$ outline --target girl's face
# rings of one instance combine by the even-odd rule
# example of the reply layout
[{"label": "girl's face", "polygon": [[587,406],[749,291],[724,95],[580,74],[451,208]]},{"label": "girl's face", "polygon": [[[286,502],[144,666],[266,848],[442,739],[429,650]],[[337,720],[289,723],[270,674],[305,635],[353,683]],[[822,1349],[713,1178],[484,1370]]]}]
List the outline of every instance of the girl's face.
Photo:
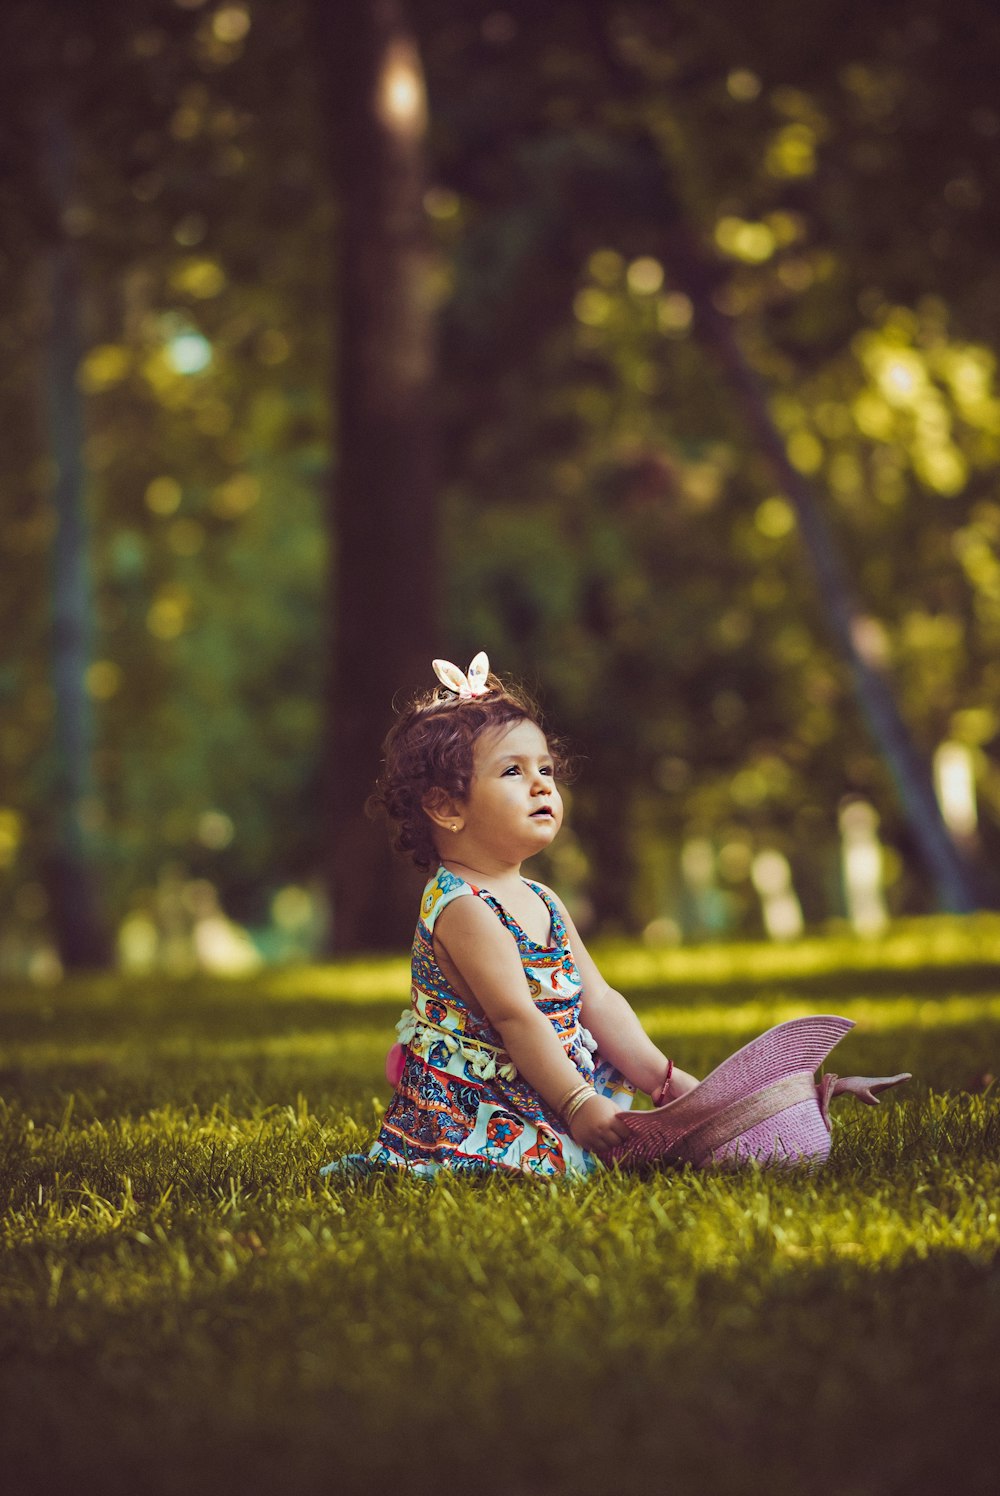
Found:
[{"label": "girl's face", "polygon": [[563,806],[554,775],[554,766],[544,734],[536,724],[524,719],[506,726],[484,732],[474,745],[473,776],[467,800],[463,807],[463,842],[502,860],[519,862],[550,845],[562,824]]}]

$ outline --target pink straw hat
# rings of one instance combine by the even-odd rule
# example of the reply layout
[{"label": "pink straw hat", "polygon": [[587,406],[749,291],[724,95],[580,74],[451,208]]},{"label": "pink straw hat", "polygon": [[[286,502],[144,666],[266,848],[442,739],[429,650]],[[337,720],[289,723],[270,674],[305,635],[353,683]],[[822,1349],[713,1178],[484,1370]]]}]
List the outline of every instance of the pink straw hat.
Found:
[{"label": "pink straw hat", "polygon": [[689,1093],[652,1111],[621,1114],[631,1137],[613,1155],[626,1167],[657,1161],[732,1168],[751,1161],[766,1165],[822,1164],[830,1153],[829,1104],[835,1095],[850,1094],[869,1105],[878,1105],[878,1093],[912,1078],[908,1073],[878,1078],[825,1076],[817,1083],[814,1073],[854,1024],[843,1017],[820,1015],[789,1021],[766,1031],[725,1060]]}]

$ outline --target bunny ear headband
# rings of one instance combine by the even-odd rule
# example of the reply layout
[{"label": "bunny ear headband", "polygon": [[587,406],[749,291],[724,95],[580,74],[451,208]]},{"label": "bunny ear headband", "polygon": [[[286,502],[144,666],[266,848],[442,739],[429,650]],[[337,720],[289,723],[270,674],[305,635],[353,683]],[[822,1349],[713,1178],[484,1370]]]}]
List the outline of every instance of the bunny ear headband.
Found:
[{"label": "bunny ear headband", "polygon": [[433,668],[438,679],[447,689],[455,693],[460,700],[469,700],[486,695],[488,690],[489,661],[485,652],[480,651],[470,663],[467,674],[449,661],[438,659],[433,660]]}]

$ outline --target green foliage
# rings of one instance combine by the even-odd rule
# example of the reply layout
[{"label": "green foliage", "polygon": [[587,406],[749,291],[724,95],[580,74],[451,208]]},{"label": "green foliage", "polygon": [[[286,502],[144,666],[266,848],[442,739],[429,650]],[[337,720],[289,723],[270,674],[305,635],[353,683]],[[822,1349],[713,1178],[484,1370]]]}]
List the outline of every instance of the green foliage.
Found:
[{"label": "green foliage", "polygon": [[[241,918],[258,919],[273,888],[314,866],[319,855],[313,814],[324,664],[322,604],[329,555],[319,487],[328,461],[326,382],[331,338],[325,270],[329,205],[299,144],[315,127],[302,8],[286,6],[261,38],[248,8],[208,11],[142,2],[125,15],[106,17],[98,6],[52,7],[50,36],[29,6],[5,12],[4,82],[24,96],[26,128],[17,159],[23,189],[4,232],[14,274],[5,278],[0,320],[10,350],[0,395],[16,440],[4,447],[0,547],[15,584],[3,595],[5,728],[0,736],[0,804],[14,811],[17,872],[30,891],[18,904],[12,882],[0,895],[31,920],[44,906],[40,852],[51,783],[47,565],[50,468],[25,392],[43,389],[45,260],[44,128],[29,99],[59,110],[73,138],[73,221],[68,225],[83,271],[80,312],[89,345],[77,376],[87,407],[88,515],[96,599],[94,659],[86,679],[99,719],[95,802],[89,809],[112,916],[151,904],[159,873],[170,862],[213,878]],[[276,105],[289,92],[297,99],[293,118]],[[281,221],[280,236],[262,226]]]},{"label": "green foliage", "polygon": [[[995,217],[983,194],[998,119],[978,63],[959,108],[952,92],[960,33],[937,4],[922,10],[811,7],[807,37],[782,4],[761,16],[730,7],[538,6],[510,6],[506,24],[450,37],[473,64],[443,92],[454,118],[467,126],[478,100],[489,99],[492,171],[481,168],[482,136],[452,127],[441,153],[442,174],[459,191],[456,295],[445,316],[478,387],[467,455],[456,474],[455,627],[470,644],[492,633],[520,668],[535,672],[594,762],[579,827],[597,870],[590,887],[603,920],[629,920],[607,889],[627,882],[631,919],[650,917],[649,870],[667,844],[707,827],[773,842],[799,863],[806,906],[830,909],[830,892],[816,847],[830,848],[835,803],[851,790],[876,799],[889,841],[905,838],[888,779],[856,716],[845,671],[830,655],[823,605],[804,566],[792,509],[754,448],[729,391],[698,345],[698,314],[672,261],[676,223],[713,256],[711,301],[735,322],[794,464],[813,481],[869,611],[871,651],[898,681],[905,717],[924,752],[949,736],[995,741],[994,507],[989,493],[997,443],[995,278],[986,269]],[[520,243],[526,293],[508,268],[506,303],[488,276],[476,279],[483,242]],[[517,237],[530,200],[537,226],[568,196],[572,248],[551,233]],[[991,756],[981,752],[976,768],[988,840],[1000,805]],[[896,909],[923,907],[919,873],[897,878]],[[983,265],[978,298],[955,290],[967,258]],[[635,189],[639,136],[659,159]],[[999,33],[991,21],[981,41],[993,56]],[[529,54],[543,60],[523,87]]]},{"label": "green foliage", "polygon": [[[700,340],[693,305],[670,266],[670,233],[679,220],[714,259],[713,303],[733,318],[794,461],[819,488],[871,619],[868,644],[893,672],[906,717],[924,751],[952,736],[974,750],[987,854],[1000,812],[996,709],[1000,631],[997,350],[1000,341],[995,174],[997,21],[978,0],[803,8],[511,2],[481,15],[457,0],[424,0],[411,8],[422,39],[432,114],[430,212],[438,237],[448,637],[442,653],[489,647],[497,666],[538,683],[553,717],[588,760],[577,790],[576,881],[608,930],[676,913],[676,845],[691,836],[781,848],[791,860],[808,919],[837,913],[835,805],[846,792],[874,798],[891,844],[894,910],[921,911],[929,902],[883,768],[864,735],[801,558],[790,504],[776,488]],[[326,653],[328,527],[318,488],[337,456],[328,411],[337,334],[330,315],[338,226],[316,84],[322,68],[305,0],[107,7],[14,1],[4,7],[0,92],[25,128],[9,131],[0,289],[0,404],[7,436],[1,456],[0,912],[38,931],[46,915],[37,850],[50,799],[47,575],[52,474],[38,410],[46,336],[44,270],[51,229],[39,163],[41,121],[58,105],[73,135],[76,182],[68,231],[81,255],[93,566],[97,588],[97,656],[88,680],[100,720],[92,830],[101,837],[112,914],[149,903],[163,865],[176,862],[219,885],[230,913],[257,922],[275,888],[320,867],[324,847],[315,812]],[[751,935],[759,906],[746,878],[726,891],[731,924]]]},{"label": "green foliage", "polygon": [[679,1493],[856,1492],[861,1496],[955,1487],[984,1496],[994,1478],[986,1431],[995,1393],[1000,1109],[984,1074],[1000,1058],[1000,997],[995,986],[996,925],[937,923],[902,930],[883,945],[812,941],[788,953],[752,945],[660,954],[622,945],[601,955],[651,1027],[684,1063],[702,1071],[770,1021],[825,1008],[859,1021],[835,1056],[838,1070],[914,1069],[914,1085],[874,1113],[837,1104],[832,1162],[818,1175],[607,1174],[565,1186],[496,1179],[321,1181],[319,1164],[370,1137],[386,1096],[380,1062],[408,981],[401,961],[276,971],[247,982],[126,983],[104,976],[9,998],[0,1135],[2,1222],[0,1400],[6,1469],[22,1490],[71,1481],[77,1490],[224,1493],[283,1484],[304,1491],[438,1490],[460,1480],[487,1492],[658,1489],[666,1470]]}]

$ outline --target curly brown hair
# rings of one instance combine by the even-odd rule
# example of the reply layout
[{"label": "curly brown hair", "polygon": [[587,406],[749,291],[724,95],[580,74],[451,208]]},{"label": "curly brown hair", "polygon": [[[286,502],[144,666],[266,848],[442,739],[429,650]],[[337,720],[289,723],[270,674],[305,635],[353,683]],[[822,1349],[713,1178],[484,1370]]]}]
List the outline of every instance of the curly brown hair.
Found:
[{"label": "curly brown hair", "polygon": [[394,826],[393,849],[409,857],[419,868],[432,869],[440,860],[434,841],[434,825],[423,808],[428,792],[437,788],[459,801],[467,798],[473,774],[474,745],[483,732],[527,719],[545,733],[557,777],[565,779],[571,768],[564,746],[547,732],[537,703],[521,688],[490,673],[485,696],[463,699],[443,686],[421,694],[404,709],[383,742],[383,769],[365,806],[369,814],[385,813]]}]

